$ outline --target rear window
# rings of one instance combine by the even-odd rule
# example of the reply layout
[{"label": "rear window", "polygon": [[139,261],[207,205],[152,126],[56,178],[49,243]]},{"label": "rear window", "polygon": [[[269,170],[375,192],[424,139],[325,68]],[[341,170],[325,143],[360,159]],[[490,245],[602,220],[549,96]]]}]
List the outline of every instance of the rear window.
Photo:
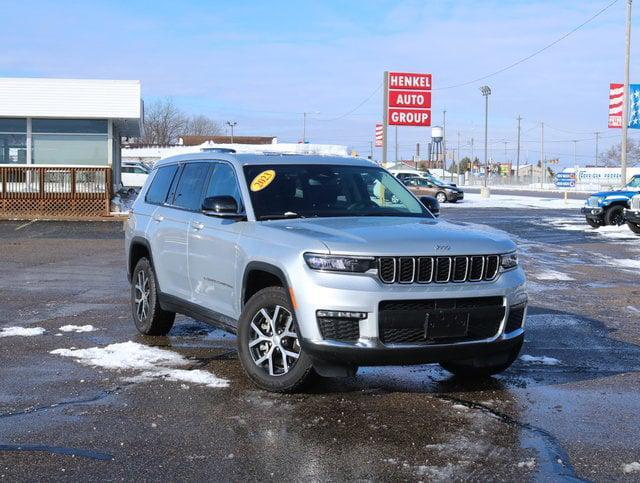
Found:
[{"label": "rear window", "polygon": [[145,202],[153,204],[163,204],[166,200],[169,188],[178,169],[178,165],[172,165],[159,168],[146,195]]}]

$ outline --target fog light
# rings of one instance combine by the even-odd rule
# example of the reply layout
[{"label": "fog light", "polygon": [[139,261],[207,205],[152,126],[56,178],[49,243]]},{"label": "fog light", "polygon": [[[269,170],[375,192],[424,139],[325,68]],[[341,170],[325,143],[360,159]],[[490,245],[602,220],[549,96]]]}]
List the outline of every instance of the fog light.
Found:
[{"label": "fog light", "polygon": [[339,311],[319,310],[316,312],[317,317],[326,318],[331,318],[354,319],[366,319],[369,313],[363,312]]}]

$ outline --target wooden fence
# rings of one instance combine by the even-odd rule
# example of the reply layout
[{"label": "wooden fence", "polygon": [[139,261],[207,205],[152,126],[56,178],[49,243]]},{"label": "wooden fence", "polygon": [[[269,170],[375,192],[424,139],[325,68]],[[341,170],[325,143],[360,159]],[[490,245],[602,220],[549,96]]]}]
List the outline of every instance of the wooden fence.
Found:
[{"label": "wooden fence", "polygon": [[9,166],[0,166],[0,218],[90,218],[108,216],[110,211],[111,181],[111,169],[107,167],[63,167]]}]

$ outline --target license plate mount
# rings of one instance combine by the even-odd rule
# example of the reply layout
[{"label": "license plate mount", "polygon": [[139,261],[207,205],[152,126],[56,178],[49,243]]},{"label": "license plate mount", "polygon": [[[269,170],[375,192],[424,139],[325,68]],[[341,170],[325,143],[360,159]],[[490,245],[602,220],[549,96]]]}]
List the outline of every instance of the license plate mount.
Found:
[{"label": "license plate mount", "polygon": [[465,337],[468,332],[469,316],[468,312],[444,312],[429,312],[425,314],[424,329],[424,337],[428,340]]}]

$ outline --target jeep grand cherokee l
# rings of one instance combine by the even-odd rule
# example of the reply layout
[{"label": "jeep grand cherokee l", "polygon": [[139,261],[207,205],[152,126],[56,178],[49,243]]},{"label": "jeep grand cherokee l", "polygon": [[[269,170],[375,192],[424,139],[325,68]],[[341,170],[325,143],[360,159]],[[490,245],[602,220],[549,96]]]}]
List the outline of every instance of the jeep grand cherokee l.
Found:
[{"label": "jeep grand cherokee l", "polygon": [[523,341],[527,298],[523,271],[518,265],[515,244],[507,237],[437,220],[419,200],[390,173],[366,160],[336,157],[203,153],[172,157],[158,162],[136,202],[126,226],[126,249],[133,320],[142,335],[167,335],[178,312],[236,333],[240,362],[248,377],[261,387],[272,391],[294,391],[316,374],[327,376],[353,375],[360,365],[436,363],[460,376],[485,376],[506,370],[517,357]]}]

